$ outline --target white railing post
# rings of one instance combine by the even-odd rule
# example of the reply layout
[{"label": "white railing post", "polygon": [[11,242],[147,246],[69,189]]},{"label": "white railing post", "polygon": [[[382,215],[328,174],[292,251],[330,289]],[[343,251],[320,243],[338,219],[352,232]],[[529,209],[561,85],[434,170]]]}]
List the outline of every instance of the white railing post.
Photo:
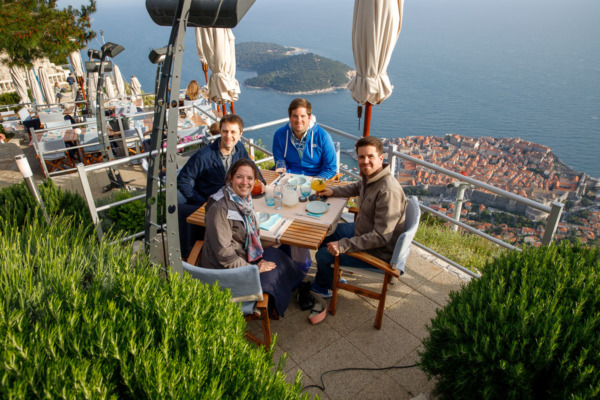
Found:
[{"label": "white railing post", "polygon": [[388,163],[390,166],[390,172],[393,177],[396,177],[396,158],[394,153],[397,151],[397,145],[395,144],[389,144],[388,147]]},{"label": "white railing post", "polygon": [[340,170],[341,160],[341,155],[340,142],[334,142],[335,149],[336,153],[336,166],[337,164],[336,174],[339,174]]},{"label": "white railing post", "polygon": [[256,160],[255,156],[255,152],[254,141],[251,137],[249,140],[248,138],[249,148],[249,153],[250,159],[254,161]]},{"label": "white railing post", "polygon": [[553,202],[551,206],[551,210],[546,222],[546,225],[542,242],[543,245],[550,245],[554,238],[560,219],[563,210],[564,204],[557,202]]},{"label": "white railing post", "polygon": [[78,174],[81,181],[84,192],[84,196],[88,205],[93,222],[95,227],[99,242],[102,239],[103,235],[101,224],[95,204],[94,198],[91,189],[89,182],[87,178],[87,174],[83,163],[78,163],[77,168]]}]

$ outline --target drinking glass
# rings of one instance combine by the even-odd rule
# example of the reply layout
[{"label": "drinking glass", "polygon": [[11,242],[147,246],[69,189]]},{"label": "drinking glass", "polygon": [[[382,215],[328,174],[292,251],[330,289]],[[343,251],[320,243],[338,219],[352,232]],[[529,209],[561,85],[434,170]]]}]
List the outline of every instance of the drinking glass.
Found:
[{"label": "drinking glass", "polygon": [[275,170],[278,175],[281,176],[286,172],[286,166],[285,161],[281,160],[278,160],[276,163],[276,168]]},{"label": "drinking glass", "polygon": [[311,194],[311,185],[309,181],[306,182],[300,186],[300,191],[302,196],[307,197]]},{"label": "drinking glass", "polygon": [[267,206],[274,206],[275,204],[275,189],[272,185],[268,185],[266,188],[266,192],[265,201]]}]

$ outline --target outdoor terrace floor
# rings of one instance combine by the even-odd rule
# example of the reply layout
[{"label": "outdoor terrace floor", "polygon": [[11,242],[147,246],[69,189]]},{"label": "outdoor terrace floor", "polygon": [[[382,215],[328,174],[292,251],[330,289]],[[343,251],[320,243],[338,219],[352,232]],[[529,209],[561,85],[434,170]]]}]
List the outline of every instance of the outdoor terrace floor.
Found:
[{"label": "outdoor terrace floor", "polygon": [[[436,310],[444,306],[451,291],[458,290],[469,278],[413,246],[407,265],[405,273],[396,284],[389,286],[382,329],[378,330],[373,327],[376,305],[375,301],[340,290],[336,316],[328,314],[325,320],[317,325],[311,325],[308,319],[309,311],[301,311],[294,296],[284,318],[271,322],[272,332],[278,336],[274,353],[276,363],[285,352],[288,356],[284,371],[289,381],[293,381],[298,370],[302,371],[304,385],[320,384],[320,374],[329,370],[352,367],[377,368],[411,365],[418,361],[418,351],[422,349],[421,342],[427,334],[425,326],[435,315]],[[306,389],[312,395],[319,395],[324,399],[411,399],[418,396],[419,400],[430,399],[433,385],[418,368],[378,371],[353,371],[328,374],[324,377],[325,393],[316,388]],[[8,143],[0,145],[0,187],[20,182],[21,178],[14,162],[14,155],[25,152],[38,182],[42,179],[41,170],[32,148],[22,146],[16,137]],[[130,181],[129,187],[144,188],[147,180],[140,166],[126,166],[119,169],[124,181]],[[83,193],[76,173],[53,178],[56,185],[68,190]],[[94,194],[98,199],[102,194],[102,188],[109,183],[106,173],[102,170],[90,174],[89,179]],[[367,287],[377,288],[377,284],[365,277],[360,277]],[[256,321],[250,324],[251,331],[258,331],[259,327]],[[312,267],[307,278],[312,280],[315,271]],[[350,282],[357,278],[345,275]]]}]

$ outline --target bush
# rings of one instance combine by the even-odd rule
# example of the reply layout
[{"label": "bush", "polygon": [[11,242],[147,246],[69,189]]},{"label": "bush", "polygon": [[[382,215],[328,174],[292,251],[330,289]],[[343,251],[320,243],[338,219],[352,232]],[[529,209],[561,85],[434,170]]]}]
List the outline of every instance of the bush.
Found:
[{"label": "bush", "polygon": [[459,292],[451,293],[449,302],[437,315],[428,328],[430,336],[423,341],[425,350],[421,355],[420,367],[430,376],[437,379],[436,388],[442,399],[582,399],[600,398],[600,340],[598,334],[600,327],[600,253],[597,247],[592,249],[561,243],[560,245],[507,253],[488,265],[481,279],[472,281]]},{"label": "bush", "polygon": [[[145,200],[136,200],[111,208],[104,212],[99,213],[102,220],[102,229],[106,232],[111,231],[116,234],[132,235],[145,230]],[[99,206],[115,202],[125,200],[145,192],[133,193],[125,189],[122,189],[115,192],[106,199],[101,199],[96,206]],[[164,223],[163,213],[165,198],[164,193],[159,193],[158,198],[157,210],[160,224]]]},{"label": "bush", "polygon": [[[86,227],[92,232],[92,220],[85,200],[78,194],[65,191],[60,188],[55,186],[52,180],[47,180],[38,186],[47,211],[50,216],[64,215],[72,217],[73,221]],[[22,183],[6,187],[0,190],[0,218],[5,220],[14,219],[18,226],[24,226],[26,222],[35,219],[40,220],[44,218],[40,207],[28,190],[25,183]]]},{"label": "bush", "polygon": [[64,219],[55,219],[52,224],[37,221],[22,227],[12,221],[0,220],[0,398],[24,399],[33,398],[103,398],[145,399],[228,398],[285,399],[302,397],[299,377],[293,386],[286,383],[281,366],[274,367],[271,354],[258,349],[244,338],[245,323],[238,305],[231,302],[229,293],[193,280],[189,276],[161,278],[158,268],[152,267],[145,255],[133,256],[130,246],[113,245],[85,235],[85,229]]}]

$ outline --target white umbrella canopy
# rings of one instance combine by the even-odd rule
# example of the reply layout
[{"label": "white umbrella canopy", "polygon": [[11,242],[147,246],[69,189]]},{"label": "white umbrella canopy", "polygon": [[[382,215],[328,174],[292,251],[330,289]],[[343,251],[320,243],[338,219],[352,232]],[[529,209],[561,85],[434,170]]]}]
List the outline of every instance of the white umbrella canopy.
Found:
[{"label": "white umbrella canopy", "polygon": [[78,51],[74,51],[69,54],[70,65],[71,64],[75,76],[82,77],[85,75],[83,71],[83,64],[80,52]]},{"label": "white umbrella canopy", "polygon": [[127,96],[126,94],[124,82],[123,77],[120,71],[120,69],[113,61],[113,72],[115,80],[115,84],[117,89],[118,95],[118,97],[123,98]]},{"label": "white umbrella canopy", "polygon": [[199,58],[202,65],[202,67],[205,77],[207,85],[208,83],[208,64],[205,56],[204,55],[202,47],[202,38],[199,26],[195,28],[196,47]]},{"label": "white umbrella canopy", "polygon": [[104,82],[104,86],[106,90],[106,94],[108,98],[113,98],[117,97],[116,94],[112,81],[113,80],[109,77],[111,76],[106,76]]},{"label": "white umbrella canopy", "polygon": [[356,74],[351,80],[348,85],[353,99],[361,104],[369,103],[374,104],[379,104],[391,95],[393,88],[387,74],[387,68],[400,33],[402,20],[403,0],[380,1],[376,0],[355,0],[353,22],[352,38],[353,52],[356,69]]},{"label": "white umbrella canopy", "polygon": [[31,93],[34,100],[37,105],[44,105],[46,104],[39,85],[38,80],[36,76],[33,68],[29,69],[27,74],[29,87],[30,87]]},{"label": "white umbrella canopy", "polygon": [[130,82],[131,92],[132,96],[140,96],[142,93],[141,85],[137,77],[133,76],[132,77]]},{"label": "white umbrella canopy", "polygon": [[45,69],[46,68],[39,67],[38,73],[39,79],[43,94],[46,100],[46,104],[51,104],[55,103],[55,95],[53,86]]},{"label": "white umbrella canopy", "polygon": [[239,84],[235,76],[235,38],[231,29],[219,28],[200,28],[200,34],[202,38],[202,49],[205,57],[212,72],[208,82],[209,96],[215,103],[220,104],[237,101],[241,92]]},{"label": "white umbrella canopy", "polygon": [[27,85],[25,79],[25,73],[23,69],[17,66],[11,66],[10,69],[10,74],[16,91],[20,98],[20,103],[24,104],[27,103],[31,103],[27,93]]}]

